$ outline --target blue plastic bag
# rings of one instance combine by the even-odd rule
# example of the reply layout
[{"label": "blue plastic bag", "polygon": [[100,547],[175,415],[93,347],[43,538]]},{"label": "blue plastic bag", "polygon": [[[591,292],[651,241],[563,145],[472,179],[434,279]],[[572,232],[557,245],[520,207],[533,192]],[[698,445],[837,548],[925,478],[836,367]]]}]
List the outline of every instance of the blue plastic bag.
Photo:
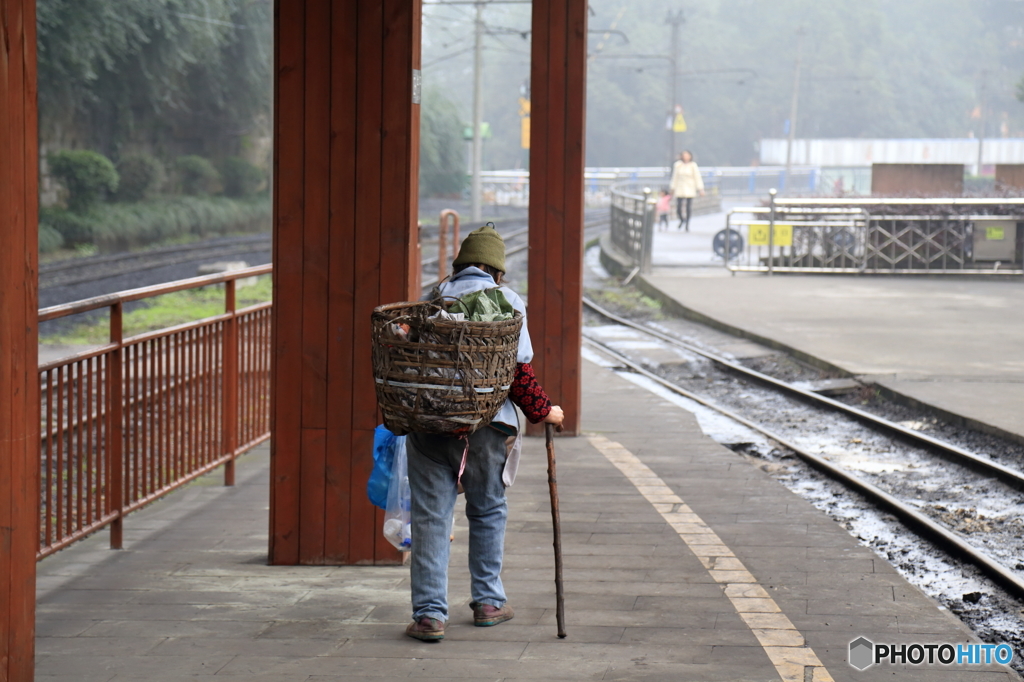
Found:
[{"label": "blue plastic bag", "polygon": [[375,428],[373,453],[374,461],[374,467],[368,480],[367,487],[367,494],[371,503],[382,509],[387,509],[389,486],[392,475],[392,470],[397,436],[383,425],[379,425]]}]

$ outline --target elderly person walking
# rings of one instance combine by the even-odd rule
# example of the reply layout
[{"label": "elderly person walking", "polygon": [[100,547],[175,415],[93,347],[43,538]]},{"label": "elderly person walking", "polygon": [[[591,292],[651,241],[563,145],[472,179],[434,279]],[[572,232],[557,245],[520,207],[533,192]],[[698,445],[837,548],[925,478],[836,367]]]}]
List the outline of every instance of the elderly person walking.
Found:
[{"label": "elderly person walking", "polygon": [[513,307],[524,315],[517,353],[517,372],[510,391],[510,397],[492,421],[465,438],[412,432],[407,438],[408,468],[411,497],[411,571],[412,621],[406,629],[407,636],[426,641],[442,640],[449,615],[447,595],[451,521],[460,481],[466,497],[466,516],[469,523],[469,565],[474,626],[492,626],[511,619],[514,614],[507,602],[501,578],[507,511],[505,487],[511,484],[518,463],[507,458],[506,439],[518,435],[519,421],[513,402],[531,422],[563,423],[562,408],[552,404],[536,380],[532,367],[533,349],[525,320],[526,310],[523,300],[501,282],[505,271],[505,245],[500,235],[489,225],[469,233],[455,259],[453,277],[439,286],[443,297],[461,297],[472,292],[498,287]]},{"label": "elderly person walking", "polygon": [[[679,220],[679,229],[689,230],[689,224],[692,211],[692,202],[699,192],[701,196],[705,195],[704,184],[698,166],[693,160],[692,154],[689,150],[681,152],[679,159],[673,164],[670,186],[673,196],[676,200],[676,209]],[[686,206],[685,219],[683,213],[684,201]]]}]

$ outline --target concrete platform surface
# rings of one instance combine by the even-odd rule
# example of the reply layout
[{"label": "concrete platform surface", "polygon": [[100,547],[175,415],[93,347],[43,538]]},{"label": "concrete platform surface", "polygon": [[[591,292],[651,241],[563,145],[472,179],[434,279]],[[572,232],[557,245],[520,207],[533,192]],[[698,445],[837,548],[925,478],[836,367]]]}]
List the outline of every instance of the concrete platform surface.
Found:
[{"label": "concrete platform surface", "polygon": [[740,457],[704,436],[692,415],[602,368],[585,362],[585,436],[556,442],[562,515],[568,639],[556,639],[551,526],[543,441],[527,440],[518,482],[509,490],[510,509],[504,580],[517,617],[494,628],[474,628],[469,607],[466,518],[458,516],[450,580],[451,620],[443,643],[419,643],[402,634],[410,614],[407,567],[267,567],[268,449],[261,448],[240,460],[238,486],[223,489],[214,474],[126,520],[125,551],[110,552],[103,533],[41,562],[39,578],[37,681],[91,682],[200,679],[291,680],[382,680],[416,678],[494,680],[793,680],[1012,680],[1018,677],[1004,667],[879,664],[860,672],[846,662],[849,643],[858,637],[889,644],[974,642],[970,631],[832,521]]},{"label": "concrete platform surface", "polygon": [[858,375],[865,375],[885,388],[993,431],[1011,434],[1024,441],[1024,281],[890,277],[737,274],[731,277],[719,272],[688,272],[683,269],[662,267],[645,281],[689,311],[778,343]]}]

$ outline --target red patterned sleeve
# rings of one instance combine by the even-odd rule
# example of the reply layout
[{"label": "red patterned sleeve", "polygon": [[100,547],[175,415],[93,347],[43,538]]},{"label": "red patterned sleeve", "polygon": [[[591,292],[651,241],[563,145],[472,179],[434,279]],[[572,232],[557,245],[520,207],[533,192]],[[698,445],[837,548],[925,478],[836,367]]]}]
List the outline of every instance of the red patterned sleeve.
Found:
[{"label": "red patterned sleeve", "polygon": [[529,421],[533,423],[539,423],[551,412],[552,403],[542,387],[537,382],[533,368],[529,363],[518,363],[515,379],[511,387],[509,396],[513,403],[520,407]]}]

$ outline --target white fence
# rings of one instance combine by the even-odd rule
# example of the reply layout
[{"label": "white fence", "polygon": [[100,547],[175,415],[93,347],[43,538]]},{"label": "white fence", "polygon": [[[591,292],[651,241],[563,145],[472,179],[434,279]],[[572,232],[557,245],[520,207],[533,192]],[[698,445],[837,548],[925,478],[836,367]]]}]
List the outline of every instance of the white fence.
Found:
[{"label": "white fence", "polygon": [[[793,195],[815,195],[822,191],[829,193],[834,191],[835,183],[826,176],[824,184],[821,168],[815,167],[793,167],[788,176],[783,166],[763,166],[759,167],[707,167],[700,169],[708,193],[726,197],[741,197],[765,195],[771,187]],[[669,186],[670,169],[663,167],[603,168],[585,168],[585,202],[588,207],[610,206],[612,186],[625,182],[650,185],[653,190]],[[529,201],[529,171],[524,169],[482,171],[483,203],[491,205],[527,206]]]}]

